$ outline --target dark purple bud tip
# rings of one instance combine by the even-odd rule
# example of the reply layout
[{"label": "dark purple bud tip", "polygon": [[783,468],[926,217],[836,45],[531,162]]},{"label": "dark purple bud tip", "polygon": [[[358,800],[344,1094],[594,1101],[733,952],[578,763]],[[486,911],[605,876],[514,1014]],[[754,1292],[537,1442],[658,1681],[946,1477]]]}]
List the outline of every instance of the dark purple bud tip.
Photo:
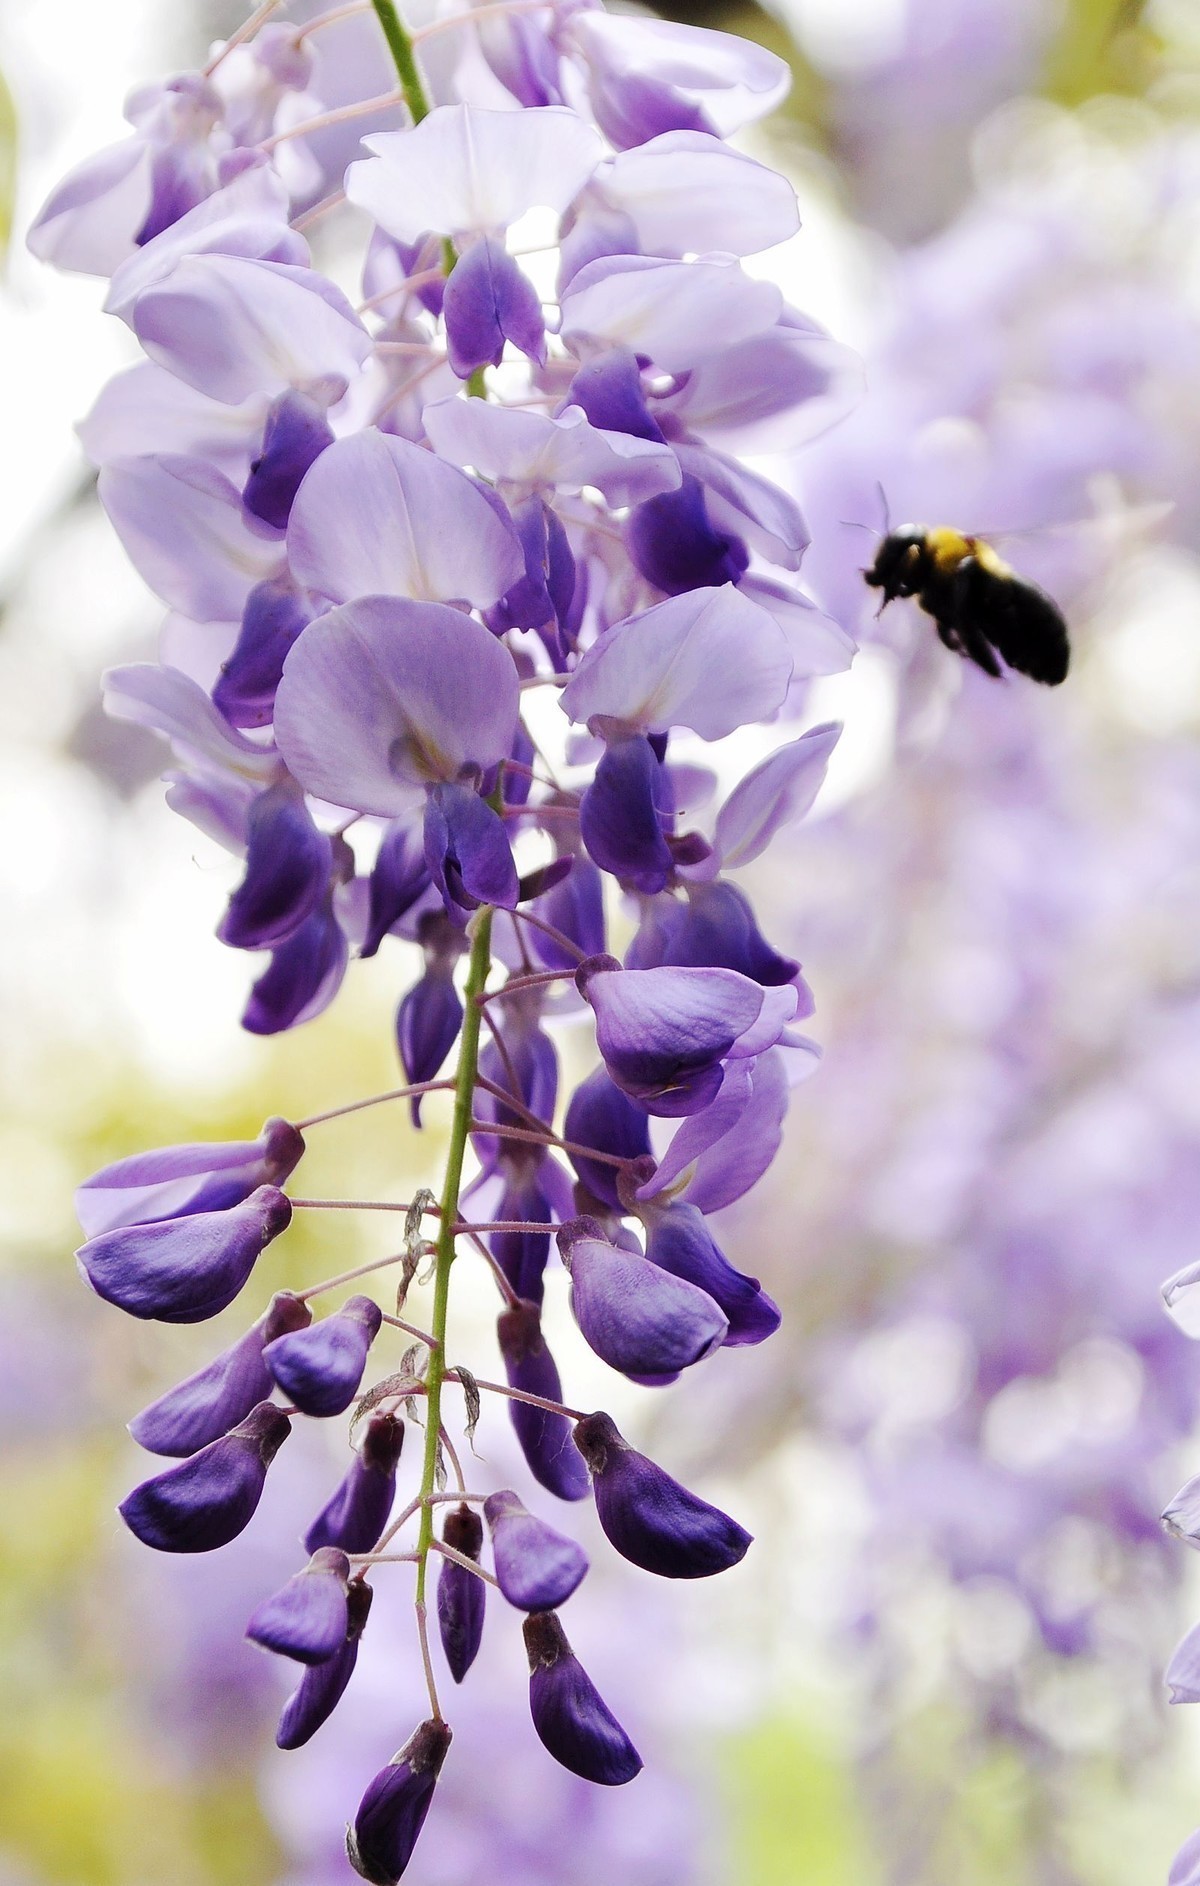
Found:
[{"label": "dark purple bud tip", "polygon": [[189,1459],[135,1488],[118,1509],[126,1524],[142,1542],[160,1551],[197,1552],[218,1549],[240,1534],[254,1514],[262,1494],[267,1468],[290,1431],[290,1419],[274,1404],[263,1401],[230,1433],[206,1446]]},{"label": "dark purple bud tip", "polygon": [[663,1577],[692,1578],[714,1575],[741,1561],[752,1541],[751,1535],[726,1514],[698,1498],[625,1441],[608,1415],[597,1412],[575,1425],[574,1439],[593,1476],[593,1488],[600,1524],[615,1549],[635,1565]]},{"label": "dark purple bud tip", "polygon": [[[529,1468],[541,1485],[560,1498],[571,1501],[587,1497],[591,1483],[585,1465],[571,1442],[570,1425],[565,1416],[513,1399],[508,1405],[514,1429]],[[563,1398],[558,1369],[542,1335],[540,1313],[535,1303],[520,1301],[500,1314],[496,1328],[509,1386],[557,1402]]]},{"label": "dark purple bud tip", "polygon": [[[473,1663],[480,1647],[485,1613],[486,1586],[483,1579],[447,1558],[440,1569],[437,1596],[437,1606],[440,1635],[447,1662],[455,1682],[460,1684]],[[483,1541],[483,1525],[478,1515],[464,1504],[448,1512],[443,1527],[443,1541],[475,1563],[479,1562]]]},{"label": "dark purple bud tip", "polygon": [[406,1869],[430,1807],[433,1791],[453,1735],[447,1723],[432,1719],[424,1722],[386,1768],[373,1779],[363,1796],[353,1827],[347,1831],[347,1855],[355,1871],[374,1886],[395,1886]]},{"label": "dark purple bud tip", "polygon": [[360,1639],[368,1617],[373,1595],[372,1588],[360,1577],[351,1581],[347,1594],[347,1625],[345,1641],[331,1658],[305,1668],[299,1685],[283,1709],[276,1734],[277,1747],[288,1750],[304,1745],[330,1716],[345,1691],[356,1664]]},{"label": "dark purple bud tip", "polygon": [[549,1611],[566,1601],[577,1588],[588,1569],[588,1559],[580,1546],[529,1512],[513,1490],[503,1490],[488,1496],[483,1509],[491,1532],[496,1575],[503,1597],[520,1610]]},{"label": "dark purple bud tip", "polygon": [[268,1649],[306,1664],[317,1664],[330,1658],[344,1645],[347,1634],[347,1589],[350,1567],[346,1555],[335,1548],[321,1548],[313,1555],[308,1565],[255,1611],[247,1627],[246,1637]]},{"label": "dark purple bud tip", "polygon": [[580,1329],[592,1350],[611,1366],[632,1377],[646,1379],[666,1377],[707,1357],[725,1340],[729,1326],[727,1317],[708,1292],[651,1264],[646,1257],[579,1229],[590,1221],[576,1220],[559,1232],[560,1252],[572,1279],[571,1306]]},{"label": "dark purple bud tip", "polygon": [[147,1450],[167,1456],[188,1456],[226,1433],[272,1392],[273,1380],[263,1358],[264,1343],[285,1332],[303,1327],[312,1320],[308,1306],[289,1293],[278,1293],[264,1318],[206,1367],[148,1406],[129,1425],[130,1434]]},{"label": "dark purple bud tip", "polygon": [[522,1627],[530,1666],[530,1709],[536,1732],[550,1754],[569,1771],[606,1787],[631,1782],[643,1766],[640,1756],[575,1657],[557,1617],[550,1611],[531,1614]]},{"label": "dark purple bud tip", "polygon": [[265,1347],[264,1357],[276,1382],[300,1411],[311,1416],[327,1417],[343,1413],[357,1394],[371,1344],[382,1322],[380,1306],[366,1296],[354,1296],[335,1314],[301,1331],[281,1337]]},{"label": "dark purple bud tip", "polygon": [[335,1546],[352,1555],[371,1551],[385,1528],[394,1502],[396,1470],[404,1441],[404,1422],[392,1414],[375,1415],[369,1421],[360,1454],[355,1455],[347,1472],[304,1536],[304,1546],[311,1554],[323,1546]]},{"label": "dark purple bud tip", "polygon": [[262,1185],[236,1207],[114,1229],[86,1242],[76,1254],[80,1269],[98,1295],[139,1318],[184,1323],[206,1320],[228,1306],[244,1287],[263,1248],[285,1229],[291,1219],[291,1204],[274,1186]]},{"label": "dark purple bud tip", "polygon": [[585,959],[576,969],[574,978],[579,992],[584,993],[591,977],[600,972],[618,971],[623,967],[618,959],[608,954],[600,954]]}]

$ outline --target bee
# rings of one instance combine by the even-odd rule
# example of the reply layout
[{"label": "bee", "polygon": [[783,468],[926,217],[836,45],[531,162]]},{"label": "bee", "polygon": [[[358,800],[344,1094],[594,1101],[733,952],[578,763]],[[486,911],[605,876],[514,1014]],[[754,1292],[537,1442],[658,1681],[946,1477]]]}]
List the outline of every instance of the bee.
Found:
[{"label": "bee", "polygon": [[884,592],[881,608],[896,598],[915,597],[920,607],[934,620],[941,642],[997,679],[1002,675],[1001,662],[1043,684],[1058,685],[1067,676],[1070,650],[1066,623],[1054,602],[1037,587],[1017,576],[984,539],[948,528],[907,525],[885,535],[871,568],[864,572],[867,584]]}]

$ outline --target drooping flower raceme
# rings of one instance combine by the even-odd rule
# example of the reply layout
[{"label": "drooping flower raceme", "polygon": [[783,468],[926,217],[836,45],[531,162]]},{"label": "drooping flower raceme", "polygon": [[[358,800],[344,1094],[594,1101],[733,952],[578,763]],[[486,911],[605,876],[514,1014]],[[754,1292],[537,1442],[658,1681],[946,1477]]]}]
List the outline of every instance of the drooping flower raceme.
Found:
[{"label": "drooping flower raceme", "polygon": [[[396,1266],[395,1310],[331,1282],[276,1296],[255,1325],[133,1420],[135,1438],[175,1462],[133,1491],[121,1512],[144,1542],[170,1553],[215,1550],[248,1525],[293,1420],[351,1418],[352,1463],[305,1531],[306,1562],[249,1619],[251,1639],[302,1668],[277,1736],[290,1749],[319,1733],[370,1646],[371,1577],[389,1561],[410,1562],[431,1714],[367,1786],[347,1847],[363,1878],[393,1882],[405,1871],[450,1746],[427,1629],[430,1555],[437,1554],[436,1615],[450,1677],[462,1682],[487,1646],[487,1583],[524,1618],[533,1723],[551,1756],[594,1783],[628,1783],[641,1757],[573,1652],[556,1614],[587,1574],[584,1551],[537,1510],[540,1490],[571,1503],[594,1491],[603,1532],[623,1557],[664,1578],[708,1577],[745,1556],[749,1533],[626,1442],[609,1416],[568,1407],[542,1324],[545,1271],[558,1252],[581,1334],[601,1358],[635,1381],[661,1385],[724,1346],[755,1347],[778,1327],[778,1306],[721,1252],[705,1216],[745,1195],[777,1150],[789,1084],[814,1065],[801,967],[767,942],[734,875],[815,799],[838,729],[791,727],[700,829],[694,812],[713,788],[696,748],[795,715],[807,678],[846,667],[854,646],[797,585],[809,531],[794,501],[736,455],[810,435],[846,404],[851,357],[742,262],[794,234],[797,204],[785,180],[723,141],[781,97],[787,71],[775,56],[715,32],[556,4],[463,10],[410,35],[387,0],[372,1],[399,86],[362,100],[362,119],[391,117],[347,162],[323,134],[355,117],[317,53],[326,25],[249,24],[209,64],[131,101],[132,137],[69,177],[37,219],[30,242],[47,260],[110,277],[107,310],[130,326],[146,358],[109,385],[81,429],[109,516],[135,566],[168,609],[159,662],[117,669],[105,679],[109,710],[167,738],[169,804],[240,861],[217,935],[229,947],[265,954],[241,1019],[251,1033],[277,1034],[327,1008],[355,955],[417,942],[424,968],[397,1006],[396,1037],[415,1126],[427,1091],[455,1095],[445,1183],[399,1206],[405,1224]],[[100,1297],[145,1320],[198,1322],[233,1304],[300,1206],[284,1189],[304,1155],[304,1129],[272,1119],[257,1140],[135,1154],[81,1187],[82,1271]],[[447,1388],[462,1392],[470,1435],[483,1393],[506,1396],[533,1487],[470,1491],[448,1428]],[[460,1243],[498,1287],[501,1368],[469,1369],[445,1351],[451,1262]],[[308,235],[346,202],[370,229],[360,284],[336,283],[314,265]],[[600,1062],[563,1105],[552,1028],[593,1024]],[[607,904],[621,893],[638,926],[624,962],[608,950]],[[432,1258],[430,1326],[404,1319],[408,1285]],[[418,1456],[416,1496],[394,1515],[399,1473]],[[556,256],[519,232],[531,216],[557,232]]]}]

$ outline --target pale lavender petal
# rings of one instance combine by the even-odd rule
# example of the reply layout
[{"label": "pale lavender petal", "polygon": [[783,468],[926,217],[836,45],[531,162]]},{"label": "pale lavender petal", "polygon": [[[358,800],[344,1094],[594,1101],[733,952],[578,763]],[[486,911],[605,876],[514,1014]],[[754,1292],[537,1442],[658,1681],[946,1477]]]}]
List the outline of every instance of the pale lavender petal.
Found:
[{"label": "pale lavender petal", "polygon": [[310,258],[306,240],[289,226],[290,198],[284,185],[265,159],[246,168],[130,256],[114,274],[104,309],[130,322],[139,296],[176,266],[184,257],[205,253],[250,257],[304,266]]},{"label": "pale lavender petal", "polygon": [[115,459],[173,454],[205,459],[241,486],[262,431],[266,403],[257,397],[236,408],[207,397],[148,360],[110,379],[76,430],[86,454],[97,467]]},{"label": "pale lavender petal", "polygon": [[288,655],[276,698],[275,727],[280,749],[294,775],[310,791],[333,804],[392,817],[411,809],[414,789],[437,781],[452,782],[468,763],[485,770],[509,753],[519,706],[519,678],[508,650],[471,618],[442,605],[375,596],[333,610],[306,629]]},{"label": "pale lavender petal", "polygon": [[719,252],[735,256],[753,255],[793,236],[800,225],[795,193],[786,178],[703,131],[669,131],[617,156],[594,180],[593,191],[632,221],[642,253],[662,257]]},{"label": "pale lavender petal", "polygon": [[257,746],[230,726],[195,680],[175,669],[147,662],[107,670],[103,677],[105,711],[116,718],[131,721],[164,734],[180,757],[252,780],[266,781],[278,766],[278,757],[272,750]]},{"label": "pale lavender petal", "polygon": [[602,346],[625,346],[669,372],[681,374],[733,344],[774,325],[782,308],[782,296],[776,285],[747,276],[735,259],[708,258],[687,263],[646,257],[607,257],[589,264],[573,278],[562,299],[562,338],[577,355]]},{"label": "pale lavender petal", "polygon": [[1166,1886],[1200,1886],[1200,1830],[1196,1830],[1186,1841],[1174,1858]]},{"label": "pale lavender petal", "polygon": [[281,573],[284,564],[282,536],[245,512],[239,491],[222,473],[198,459],[178,454],[114,459],[99,472],[99,496],[133,564],[149,587],[170,606],[197,621],[238,620],[250,590],[258,583]]},{"label": "pale lavender petal", "polygon": [[1166,1670],[1164,1679],[1169,1691],[1169,1701],[1173,1704],[1200,1703],[1200,1624],[1191,1629],[1174,1651]]},{"label": "pale lavender petal", "polygon": [[793,658],[795,680],[844,672],[849,667],[857,650],[857,645],[841,625],[814,604],[804,593],[781,581],[751,571],[739,582],[739,588],[769,611],[784,630]]},{"label": "pale lavender petal", "polygon": [[743,778],[719,810],[713,847],[723,869],[737,869],[759,857],[782,826],[804,817],[813,804],[826,775],[829,759],[842,732],[841,723],[823,723],[769,756]]},{"label": "pale lavender petal", "polygon": [[479,400],[452,399],[425,408],[425,428],[439,455],[458,465],[469,465],[486,477],[533,489],[575,492],[586,485],[598,488],[613,505],[635,503],[679,486],[681,472],[669,446],[592,426],[580,407],[571,404],[554,418],[536,412],[498,406]]},{"label": "pale lavender petal", "polygon": [[379,134],[362,140],[374,156],[351,165],[346,174],[346,196],[396,239],[413,244],[426,230],[448,235],[502,231],[533,207],[564,210],[605,154],[599,135],[576,113],[560,106],[501,112],[460,103],[436,108],[414,129]]},{"label": "pale lavender petal", "polygon": [[370,429],[336,443],[322,454],[304,480],[293,503],[287,536],[288,553],[295,578],[336,603],[364,596],[397,596],[438,602],[461,601],[488,608],[524,574],[524,559],[516,534],[465,474],[407,441]]},{"label": "pale lavender petal", "polygon": [[[725,137],[770,112],[786,96],[791,80],[789,68],[777,55],[743,38],[693,25],[582,8],[572,13],[564,36],[590,68],[590,96],[599,122],[614,142],[635,142],[685,124]],[[661,92],[654,115],[661,121],[641,130],[643,135],[620,137],[624,113],[621,89],[636,80]]]},{"label": "pale lavender petal", "polygon": [[1188,1481],[1173,1498],[1162,1514],[1162,1522],[1169,1533],[1175,1538],[1195,1548],[1200,1550],[1200,1476]]},{"label": "pale lavender petal", "polygon": [[197,390],[227,404],[237,404],[256,395],[274,396],[291,388],[309,392],[327,405],[339,398],[373,349],[371,338],[339,289],[314,271],[250,258],[210,254],[184,258],[166,277],[141,294],[134,310],[134,328],[149,357]]},{"label": "pale lavender petal", "polygon": [[654,413],[662,420],[669,419],[732,451],[794,451],[845,416],[862,396],[864,371],[861,357],[817,328],[790,325],[785,317],[779,324],[719,352],[696,368],[684,384],[654,402]]},{"label": "pale lavender petal", "polygon": [[793,669],[784,634],[772,617],[730,585],[674,596],[610,630],[588,649],[560,697],[563,710],[576,723],[607,716],[646,733],[664,733],[674,726],[687,726],[707,740],[720,739],[740,726],[770,717],[783,704]]},{"label": "pale lavender petal", "polygon": [[1200,1339],[1200,1262],[1196,1262],[1179,1271],[1162,1285],[1161,1292],[1166,1309],[1179,1329],[1186,1335],[1194,1339]]},{"label": "pale lavender petal", "polygon": [[791,571],[798,568],[810,539],[803,515],[795,501],[774,482],[748,470],[743,464],[703,447],[683,442],[676,447],[683,473],[692,475],[704,486],[710,519],[715,526],[737,533],[769,560]]},{"label": "pale lavender petal", "polygon": [[72,170],[52,192],[34,219],[26,238],[29,249],[41,260],[65,270],[107,277],[134,251],[136,235],[145,218],[151,195],[151,151],[145,140],[131,137],[88,158]]},{"label": "pale lavender petal", "polygon": [[[699,1152],[686,1191],[687,1202],[706,1214],[722,1209],[748,1193],[768,1169],[780,1147],[789,1101],[789,1083],[783,1055],[774,1049],[749,1061],[733,1061],[726,1071],[726,1083],[733,1083],[739,1076],[748,1077],[749,1090],[745,1106],[723,1134]],[[677,1144],[673,1141],[667,1157],[674,1156]]]}]

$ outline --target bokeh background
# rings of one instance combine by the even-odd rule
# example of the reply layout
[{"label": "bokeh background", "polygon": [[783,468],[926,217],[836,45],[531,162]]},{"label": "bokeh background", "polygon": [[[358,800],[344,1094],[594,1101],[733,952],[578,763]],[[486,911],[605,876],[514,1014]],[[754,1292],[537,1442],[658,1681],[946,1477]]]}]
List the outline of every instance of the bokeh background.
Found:
[{"label": "bokeh background", "polygon": [[[571,1634],[648,1758],[646,1774],[615,1798],[553,1769],[529,1729],[519,1655],[496,1624],[455,1716],[459,1742],[409,1877],[420,1886],[1119,1886],[1159,1879],[1200,1814],[1200,1734],[1162,1699],[1161,1666],[1200,1606],[1192,1557],[1161,1534],[1157,1513],[1200,1460],[1200,1354],[1163,1315],[1157,1285],[1196,1256],[1200,1179],[1200,17],[1195,0],[787,0],[776,9],[681,0],[670,15],[758,37],[793,62],[793,98],[750,146],[795,179],[805,228],[758,267],[863,357],[861,402],[844,422],[763,462],[799,492],[814,532],[804,580],[863,644],[850,675],[813,685],[809,719],[845,718],[847,729],[816,813],[754,868],[752,893],[775,943],[806,961],[826,1064],[795,1098],[784,1153],[753,1199],[725,1214],[726,1247],[785,1304],[785,1328],[763,1351],[724,1353],[666,1399],[630,1389],[618,1412],[673,1469],[733,1503],[759,1540],[743,1567],[699,1591],[665,1590],[602,1552]],[[245,963],[212,939],[230,868],[162,806],[156,742],[98,714],[99,669],[152,649],[157,615],[99,514],[72,427],[127,352],[93,282],[54,276],[23,253],[22,226],[67,165],[121,134],[120,100],[139,79],[194,63],[241,15],[225,5],[6,0],[0,15],[0,200],[13,233],[0,326],[5,449],[0,454],[0,882],[3,886],[0,1129],[0,1886],[323,1886],[348,1879],[339,1834],[365,1779],[406,1735],[419,1682],[399,1592],[337,1718],[305,1752],[274,1751],[277,1674],[239,1635],[255,1600],[292,1568],[289,1542],[341,1471],[332,1443],[308,1434],[282,1457],[257,1526],[217,1559],[165,1564],[135,1547],[112,1510],[139,1468],[122,1423],[213,1348],[211,1332],[144,1330],[106,1312],[74,1278],[72,1185],[105,1160],[146,1144],[253,1133],[268,1112],[299,1115],[392,1083],[391,1013],[409,968],[397,955],[358,966],[334,1012],[270,1043],[238,1032]],[[983,530],[1065,605],[1078,657],[1064,689],[992,683],[939,649],[926,621],[898,607],[876,622],[859,575],[889,514]],[[385,1110],[326,1130],[305,1188],[355,1195],[428,1177],[443,1130],[435,1107],[421,1143]],[[375,1253],[371,1229],[339,1222],[336,1238],[300,1225],[286,1243],[291,1287]],[[502,1464],[507,1431],[493,1420],[478,1445]],[[592,1391],[580,1345],[564,1372]]]}]

